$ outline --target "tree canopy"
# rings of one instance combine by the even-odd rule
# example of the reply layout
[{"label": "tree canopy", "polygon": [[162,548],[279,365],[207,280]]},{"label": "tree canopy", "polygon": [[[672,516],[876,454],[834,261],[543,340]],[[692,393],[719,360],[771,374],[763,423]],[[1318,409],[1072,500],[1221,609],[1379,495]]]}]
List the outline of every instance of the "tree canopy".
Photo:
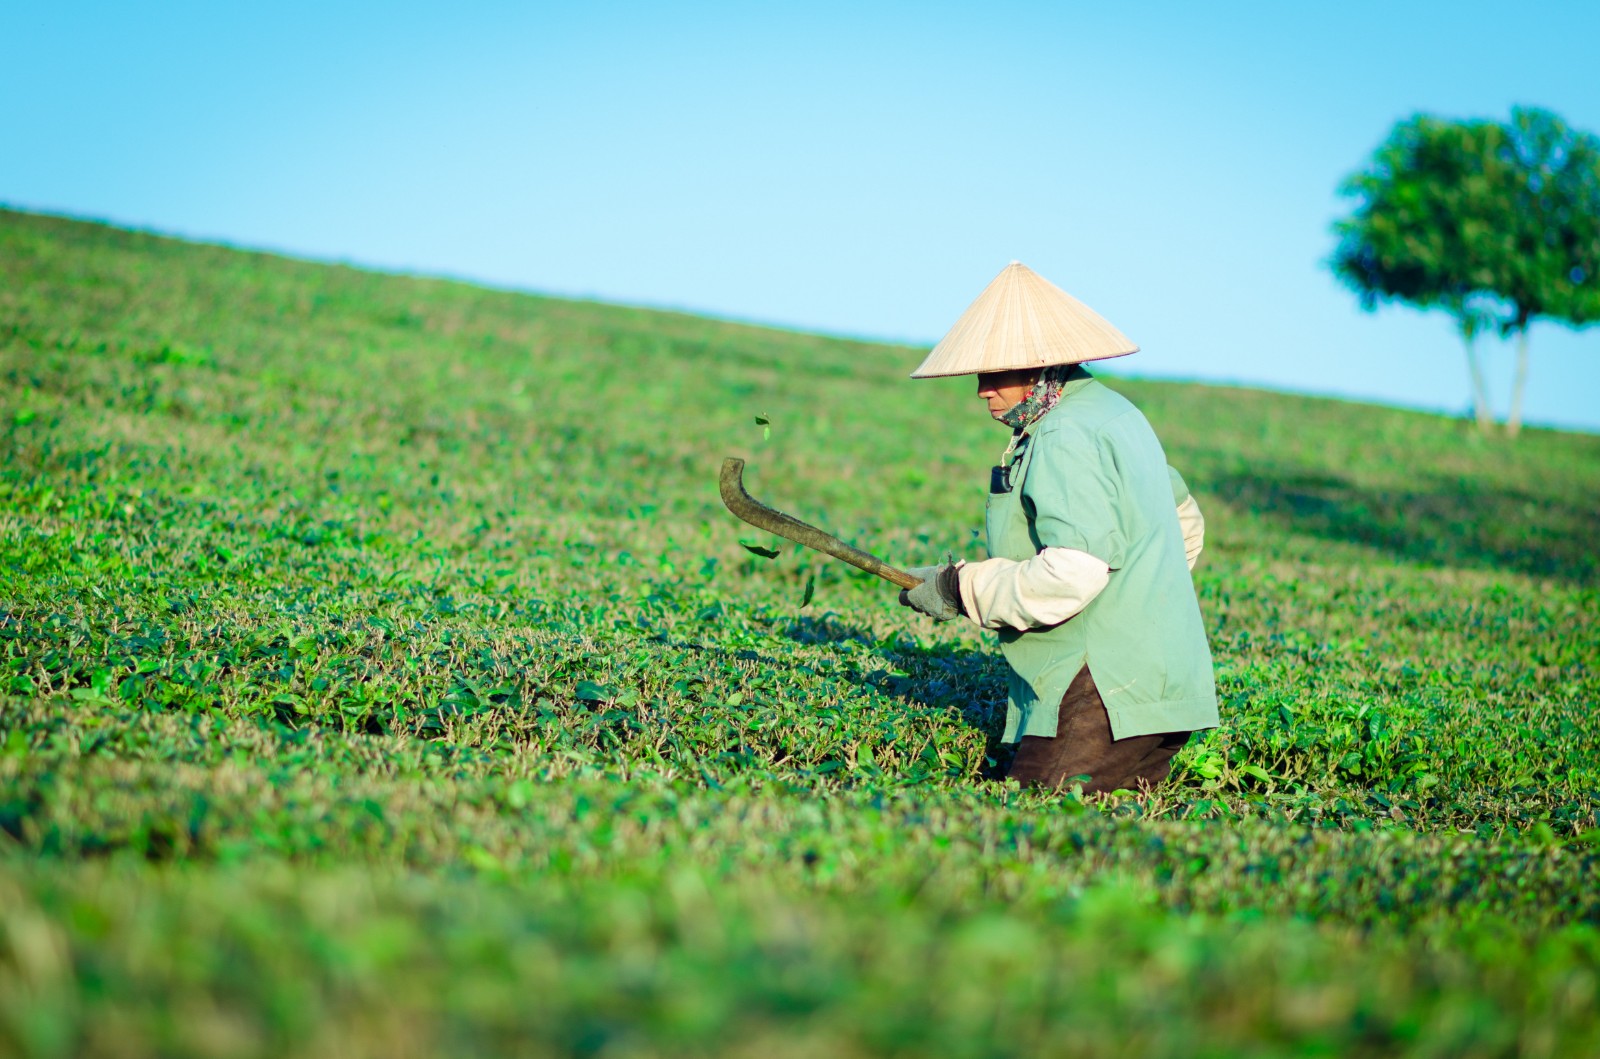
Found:
[{"label": "tree canopy", "polygon": [[1454,121],[1423,115],[1398,123],[1364,168],[1347,179],[1340,191],[1358,201],[1354,213],[1334,226],[1340,240],[1331,264],[1336,275],[1358,294],[1365,309],[1390,301],[1447,311],[1455,318],[1467,347],[1478,420],[1486,429],[1491,421],[1486,392],[1473,340],[1487,325],[1518,339],[1518,367],[1507,432],[1518,430],[1527,368],[1527,329],[1538,318],[1578,327],[1600,320],[1600,138],[1573,128],[1549,111],[1518,107],[1506,123],[1483,120]]}]

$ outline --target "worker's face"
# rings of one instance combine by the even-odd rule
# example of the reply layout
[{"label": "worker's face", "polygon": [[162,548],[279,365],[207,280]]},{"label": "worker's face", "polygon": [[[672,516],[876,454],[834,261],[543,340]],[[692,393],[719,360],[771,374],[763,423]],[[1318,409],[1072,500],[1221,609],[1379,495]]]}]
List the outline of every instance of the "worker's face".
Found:
[{"label": "worker's face", "polygon": [[978,374],[977,397],[986,399],[991,417],[998,419],[1024,399],[1037,381],[1040,375],[1039,369],[1020,369],[1010,371],[983,373]]}]

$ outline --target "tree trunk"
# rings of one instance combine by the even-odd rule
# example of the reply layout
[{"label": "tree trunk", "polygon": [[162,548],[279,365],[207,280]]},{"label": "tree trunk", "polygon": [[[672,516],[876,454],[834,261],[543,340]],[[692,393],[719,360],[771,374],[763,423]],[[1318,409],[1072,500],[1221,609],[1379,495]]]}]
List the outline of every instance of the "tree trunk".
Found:
[{"label": "tree trunk", "polygon": [[1507,437],[1516,438],[1521,430],[1522,410],[1529,360],[1528,345],[1528,330],[1525,325],[1517,334],[1517,358],[1510,411],[1506,425]]},{"label": "tree trunk", "polygon": [[1476,335],[1464,329],[1462,335],[1468,363],[1472,389],[1473,407],[1477,424],[1481,432],[1486,435],[1490,434],[1493,426],[1492,413],[1489,405],[1483,372],[1475,349]]}]

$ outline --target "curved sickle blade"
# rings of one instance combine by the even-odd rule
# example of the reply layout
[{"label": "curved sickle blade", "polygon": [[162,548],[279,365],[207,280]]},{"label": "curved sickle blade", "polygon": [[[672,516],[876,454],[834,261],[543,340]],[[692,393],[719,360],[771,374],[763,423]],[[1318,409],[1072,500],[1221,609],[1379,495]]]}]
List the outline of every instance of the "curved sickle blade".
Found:
[{"label": "curved sickle blade", "polygon": [[904,588],[913,588],[922,583],[919,579],[878,559],[874,556],[849,545],[837,538],[790,516],[760,503],[749,495],[741,482],[745,460],[730,457],[723,460],[720,477],[720,491],[722,500],[729,510],[743,521],[809,548],[832,556]]}]

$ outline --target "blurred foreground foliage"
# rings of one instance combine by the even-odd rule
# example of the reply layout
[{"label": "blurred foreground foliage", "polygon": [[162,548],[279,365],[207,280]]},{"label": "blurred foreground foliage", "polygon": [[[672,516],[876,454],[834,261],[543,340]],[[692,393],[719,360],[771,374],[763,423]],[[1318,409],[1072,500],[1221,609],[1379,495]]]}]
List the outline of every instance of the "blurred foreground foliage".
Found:
[{"label": "blurred foreground foliage", "polygon": [[745,455],[756,495],[905,565],[953,552],[974,557],[986,470],[1003,439],[961,384],[906,382],[915,351],[286,260],[45,217],[0,215],[0,1044],[20,1054],[1216,1054],[1580,1054],[1600,1047],[1596,1020],[1600,578],[1594,546],[1600,438],[1535,430],[1509,448],[1438,416],[1218,387],[1112,380],[1148,414],[1208,515],[1208,546],[1196,576],[1216,655],[1225,725],[1183,751],[1171,787],[1098,805],[1020,792],[1001,781],[1002,661],[976,631],[927,625],[894,605],[891,587],[785,546],[773,562],[750,555],[715,495],[719,458]]}]

